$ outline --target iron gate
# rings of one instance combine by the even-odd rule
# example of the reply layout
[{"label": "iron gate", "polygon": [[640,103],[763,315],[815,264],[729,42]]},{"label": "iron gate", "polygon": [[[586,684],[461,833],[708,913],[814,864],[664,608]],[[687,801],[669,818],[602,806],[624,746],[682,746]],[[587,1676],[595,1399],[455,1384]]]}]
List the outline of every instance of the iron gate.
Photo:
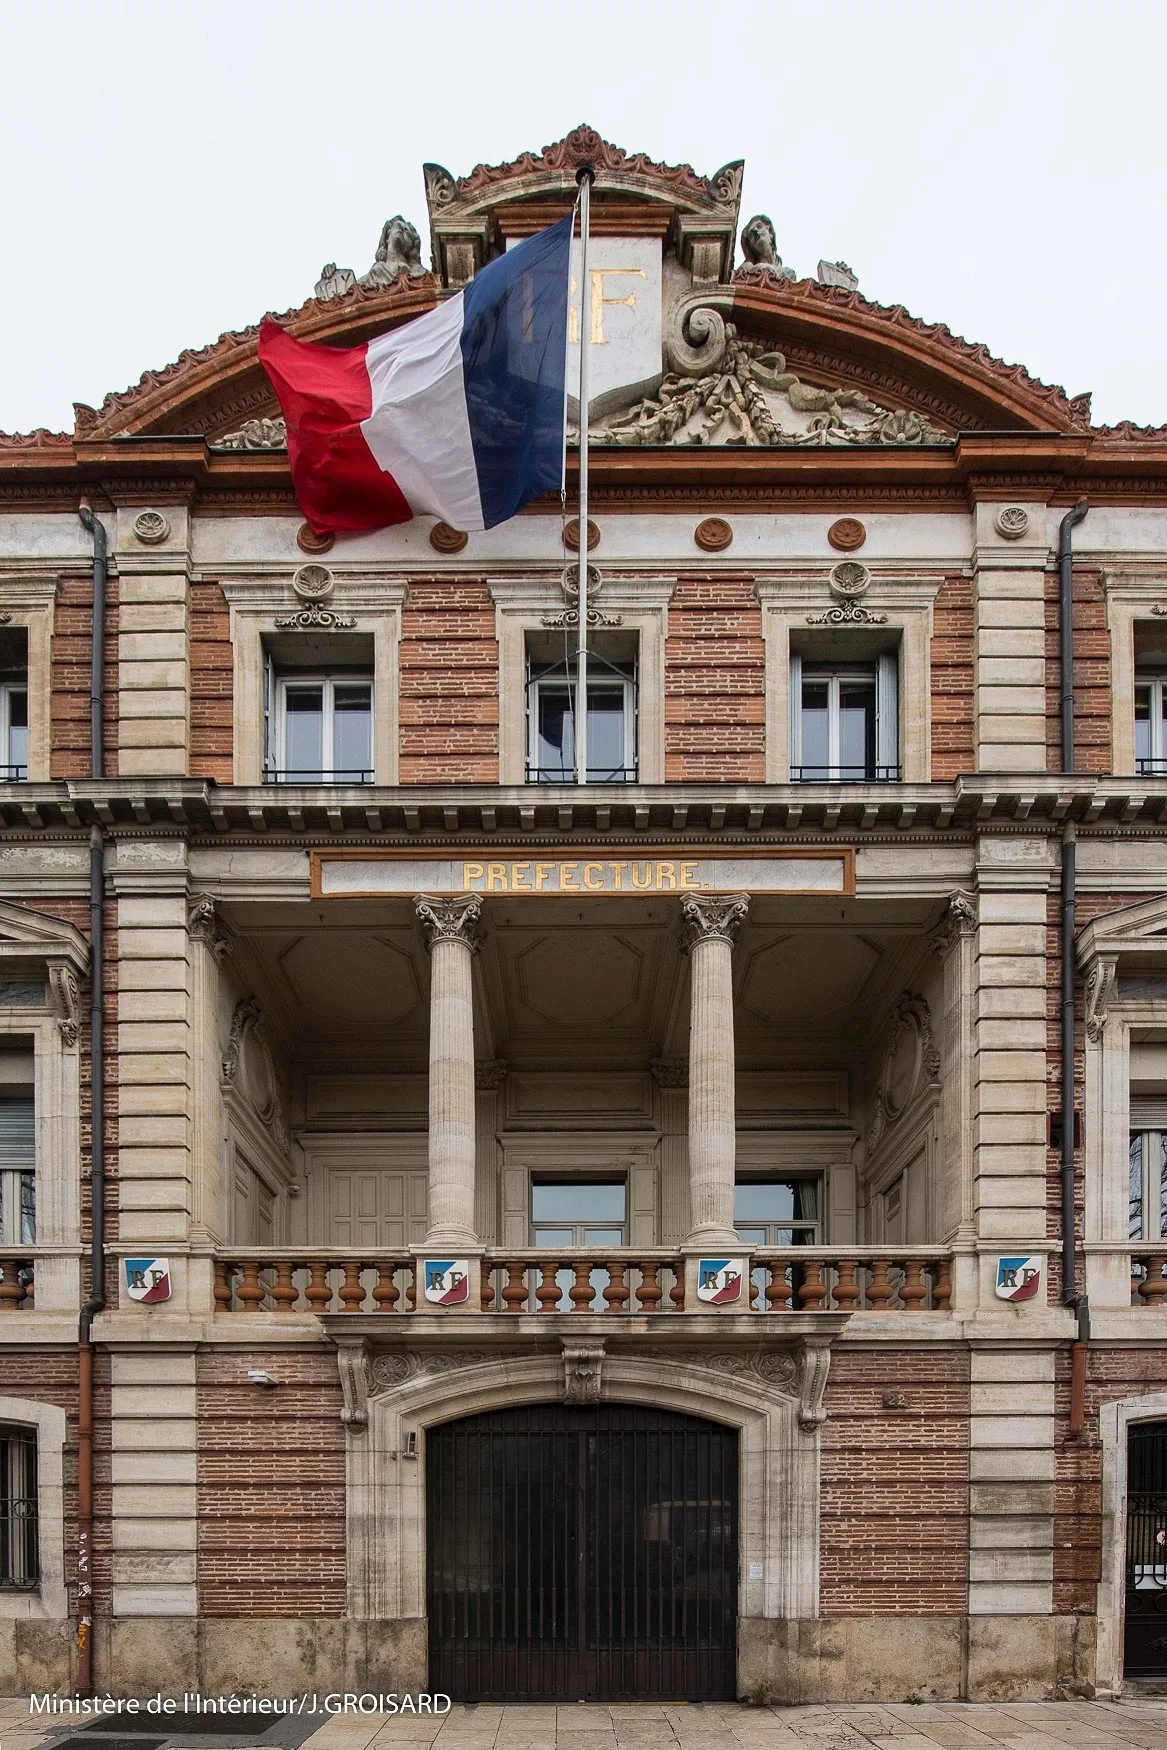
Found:
[{"label": "iron gate", "polygon": [[1133,1425],[1128,1438],[1127,1547],[1124,1673],[1128,1677],[1167,1675],[1167,1421]]},{"label": "iron gate", "polygon": [[736,1693],[737,1544],[737,1432],[699,1419],[637,1406],[572,1407],[545,1404],[488,1413],[436,1427],[427,1436],[427,1592],[431,1688],[463,1701],[733,1699]]}]

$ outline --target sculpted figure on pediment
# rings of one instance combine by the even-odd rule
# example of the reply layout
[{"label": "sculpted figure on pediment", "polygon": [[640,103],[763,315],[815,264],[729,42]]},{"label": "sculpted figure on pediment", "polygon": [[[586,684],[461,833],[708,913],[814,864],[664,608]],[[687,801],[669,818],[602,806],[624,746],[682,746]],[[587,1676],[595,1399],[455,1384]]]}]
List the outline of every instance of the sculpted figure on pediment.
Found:
[{"label": "sculpted figure on pediment", "polygon": [[399,213],[385,222],[382,229],[374,262],[366,274],[360,277],[360,285],[369,289],[384,289],[390,287],[400,274],[404,273],[410,278],[422,277],[427,272],[421,261],[421,245],[418,230]]},{"label": "sculpted figure on pediment", "polygon": [[742,251],[750,265],[763,269],[773,278],[780,281],[792,281],[798,278],[794,270],[784,265],[777,251],[775,229],[768,215],[759,214],[752,217],[741,234]]}]

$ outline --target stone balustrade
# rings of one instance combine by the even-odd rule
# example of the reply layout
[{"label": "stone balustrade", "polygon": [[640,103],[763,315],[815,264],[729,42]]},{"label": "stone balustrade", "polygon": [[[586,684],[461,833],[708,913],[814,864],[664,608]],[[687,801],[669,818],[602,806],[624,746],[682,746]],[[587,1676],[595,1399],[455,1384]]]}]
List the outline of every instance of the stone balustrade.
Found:
[{"label": "stone balustrade", "polygon": [[1167,1292],[1167,1276],[1164,1272],[1167,1261],[1167,1242],[1153,1242],[1145,1244],[1132,1244],[1131,1249],[1131,1305],[1137,1307],[1156,1307],[1162,1304]]},{"label": "stone balustrade", "polygon": [[[479,1305],[461,1310],[508,1314],[636,1314],[716,1311],[704,1303],[686,1303],[684,1258],[670,1248],[578,1248],[558,1250],[508,1248],[487,1250],[482,1258]],[[817,1311],[848,1312],[948,1311],[951,1292],[951,1254],[939,1247],[798,1248],[756,1250],[751,1255],[750,1296],[735,1310],[757,1314]],[[215,1268],[215,1305],[220,1313],[408,1313],[433,1310],[420,1301],[417,1260],[408,1252],[348,1254],[324,1249],[305,1251],[269,1248],[218,1258]]]},{"label": "stone balustrade", "polygon": [[6,1251],[0,1255],[0,1313],[7,1311],[32,1311],[34,1306],[34,1255],[31,1249],[22,1249],[18,1251]]}]

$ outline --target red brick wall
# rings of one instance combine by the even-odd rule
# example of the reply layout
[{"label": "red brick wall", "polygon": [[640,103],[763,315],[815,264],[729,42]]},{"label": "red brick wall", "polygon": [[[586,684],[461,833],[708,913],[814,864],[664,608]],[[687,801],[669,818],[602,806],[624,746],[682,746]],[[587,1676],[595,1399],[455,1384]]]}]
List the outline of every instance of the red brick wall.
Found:
[{"label": "red brick wall", "polygon": [[[50,774],[52,779],[87,778],[91,773],[90,709],[92,646],[92,573],[62,576],[55,608],[51,664],[51,741]],[[104,766],[107,777],[118,774],[119,701],[118,696],[118,579],[110,577],[107,587],[105,634],[105,691]]]},{"label": "red brick wall", "polygon": [[1056,1354],[1055,1425],[1054,1612],[1060,1614],[1094,1614],[1101,1559],[1101,1449],[1097,1416],[1101,1404],[1120,1398],[1167,1389],[1167,1349],[1159,1347],[1135,1350],[1091,1348],[1088,1355],[1085,1426],[1077,1436],[1069,1432],[1071,1352],[1064,1346]]},{"label": "red brick wall", "polygon": [[934,603],[930,661],[932,725],[931,772],[932,781],[946,781],[975,770],[973,713],[974,689],[972,579],[961,575],[944,579]]},{"label": "red brick wall", "polygon": [[[1111,764],[1110,653],[1105,601],[1099,571],[1076,566],[1074,573],[1074,651],[1075,769],[1079,772],[1109,773]],[[1060,615],[1059,586],[1056,572],[1046,573],[1045,608],[1046,642],[1046,725],[1047,771],[1062,770],[1061,731]]]},{"label": "red brick wall", "polygon": [[[77,1441],[78,1355],[76,1349],[24,1351],[5,1348],[0,1354],[0,1393],[60,1407],[66,1411],[64,1466],[64,1570],[70,1610],[75,1609],[77,1552]],[[111,1511],[109,1409],[109,1360],[99,1351],[95,1358],[94,1450],[95,1454],[94,1531],[91,1567],[96,1611],[107,1615],[110,1609],[110,1533]]]},{"label": "red brick wall", "polygon": [[[346,1606],[345,1517],[345,1442],[341,1417],[342,1397],[335,1358],[330,1352],[208,1352],[198,1358],[198,1436],[199,1590],[201,1615],[236,1617],[344,1616]],[[247,1381],[247,1368],[264,1368],[281,1381],[278,1391],[262,1391]]]},{"label": "red brick wall", "polygon": [[400,779],[403,784],[498,783],[499,657],[494,611],[485,579],[411,578],[407,602],[403,611],[400,653]]},{"label": "red brick wall", "polygon": [[228,606],[218,582],[192,583],[190,601],[191,775],[230,784],[233,772],[233,657]]},{"label": "red brick wall", "polygon": [[679,577],[670,607],[665,672],[665,781],[731,782],[762,781],[765,775],[765,666],[760,607],[753,597],[753,576]]},{"label": "red brick wall", "polygon": [[[820,1608],[823,1614],[964,1614],[967,1608],[969,1394],[967,1354],[947,1347],[898,1352],[834,1350],[826,1394],[827,1421],[822,1430]],[[885,1409],[882,1398],[888,1390],[905,1394],[906,1409]]]}]

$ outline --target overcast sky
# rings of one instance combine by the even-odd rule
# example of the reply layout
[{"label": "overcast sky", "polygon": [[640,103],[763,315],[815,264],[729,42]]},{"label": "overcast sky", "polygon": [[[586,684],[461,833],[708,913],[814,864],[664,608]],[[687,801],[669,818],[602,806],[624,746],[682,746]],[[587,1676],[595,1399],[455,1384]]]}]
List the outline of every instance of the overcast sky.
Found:
[{"label": "overcast sky", "polygon": [[421,163],[435,159],[456,174],[545,145],[585,119],[618,145],[710,174],[729,159],[746,159],[742,214],[770,213],[784,260],[813,277],[819,257],[849,261],[865,295],[949,327],[1073,394],[1093,389],[1095,421],[1167,422],[1164,69],[1167,23],[1165,0],[740,0],[579,0],[35,0],[0,0],[0,429],[72,429],[72,401],[92,403],[229,329],[302,302],[326,259],[364,271],[385,217],[401,210],[427,236]]}]

